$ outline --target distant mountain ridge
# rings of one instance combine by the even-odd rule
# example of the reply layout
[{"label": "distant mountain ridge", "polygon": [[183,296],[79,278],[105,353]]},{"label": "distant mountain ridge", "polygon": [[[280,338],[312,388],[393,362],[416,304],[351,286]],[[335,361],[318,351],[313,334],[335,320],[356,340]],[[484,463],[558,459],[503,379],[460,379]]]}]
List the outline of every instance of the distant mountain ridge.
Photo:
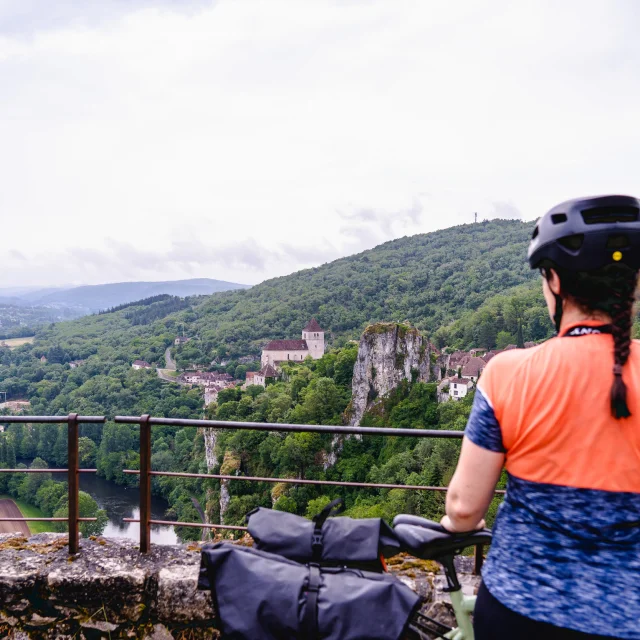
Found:
[{"label": "distant mountain ridge", "polygon": [[206,278],[153,282],[148,281],[113,283],[65,288],[22,289],[16,288],[0,289],[0,303],[22,306],[69,308],[77,310],[79,316],[111,308],[123,304],[161,294],[167,294],[182,297],[201,295],[209,295],[217,292],[248,288],[248,285]]}]

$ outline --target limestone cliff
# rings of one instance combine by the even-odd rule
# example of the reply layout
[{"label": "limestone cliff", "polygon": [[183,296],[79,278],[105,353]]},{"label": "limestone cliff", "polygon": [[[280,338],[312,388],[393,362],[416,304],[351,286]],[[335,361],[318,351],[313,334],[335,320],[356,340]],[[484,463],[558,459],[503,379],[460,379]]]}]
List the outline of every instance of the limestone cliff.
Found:
[{"label": "limestone cliff", "polygon": [[428,340],[420,334],[418,330],[405,324],[391,323],[379,323],[370,326],[365,330],[360,340],[358,354],[354,369],[352,388],[352,400],[348,411],[349,425],[359,425],[363,415],[376,399],[387,394],[404,380],[412,382],[428,382],[431,377],[430,346]]},{"label": "limestone cliff", "polygon": [[217,459],[215,451],[217,439],[218,431],[214,429],[202,429],[204,439],[205,453],[205,457],[208,471],[210,474],[217,463]]},{"label": "limestone cliff", "polygon": [[[227,451],[224,456],[220,471],[220,475],[238,475],[241,464],[240,458],[235,455],[231,452]],[[225,479],[220,481],[220,501],[219,508],[220,524],[225,524],[224,519],[225,515],[231,499],[231,495],[229,489],[230,480]]]}]

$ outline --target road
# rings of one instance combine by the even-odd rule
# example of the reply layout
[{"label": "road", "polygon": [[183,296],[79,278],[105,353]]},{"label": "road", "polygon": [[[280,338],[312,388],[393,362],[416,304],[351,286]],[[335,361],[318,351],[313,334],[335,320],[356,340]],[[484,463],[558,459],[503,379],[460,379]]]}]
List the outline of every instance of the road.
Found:
[{"label": "road", "polygon": [[[27,522],[0,522],[0,533],[11,533],[16,532],[28,537],[31,535]],[[22,514],[13,500],[9,499],[0,499],[0,517],[5,517],[18,518],[23,517]]]},{"label": "road", "polygon": [[167,374],[167,372],[173,370],[168,369],[164,369],[156,368],[157,374],[160,379],[171,382],[176,384],[183,385],[188,384],[178,380],[177,378]]},{"label": "road", "polygon": [[166,349],[165,354],[165,358],[166,364],[165,369],[171,370],[175,371],[177,369],[175,361],[172,359],[170,351],[170,347]]}]

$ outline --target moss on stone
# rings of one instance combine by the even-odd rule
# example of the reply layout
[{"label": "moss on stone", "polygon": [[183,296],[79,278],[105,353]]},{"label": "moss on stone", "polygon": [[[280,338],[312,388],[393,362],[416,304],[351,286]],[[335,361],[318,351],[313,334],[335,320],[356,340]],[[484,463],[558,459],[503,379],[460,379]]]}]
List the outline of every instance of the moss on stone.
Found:
[{"label": "moss on stone", "polygon": [[241,464],[241,460],[239,456],[230,451],[225,451],[224,458],[220,470],[221,475],[232,475],[240,469]]}]

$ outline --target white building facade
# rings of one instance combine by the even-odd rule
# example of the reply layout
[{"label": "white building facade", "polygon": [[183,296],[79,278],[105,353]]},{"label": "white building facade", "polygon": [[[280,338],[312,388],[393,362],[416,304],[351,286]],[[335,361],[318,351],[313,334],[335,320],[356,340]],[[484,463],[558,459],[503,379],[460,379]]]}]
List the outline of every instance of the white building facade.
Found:
[{"label": "white building facade", "polygon": [[325,347],[324,331],[314,318],[305,327],[302,332],[302,340],[274,340],[270,342],[263,348],[261,358],[261,364],[263,368],[268,365],[275,366],[283,362],[302,362],[306,357],[310,356],[314,359],[319,359],[324,355]]},{"label": "white building facade", "polygon": [[451,378],[449,385],[449,395],[451,399],[457,400],[461,399],[466,396],[469,391],[473,386],[473,382],[471,380],[464,378]]}]

